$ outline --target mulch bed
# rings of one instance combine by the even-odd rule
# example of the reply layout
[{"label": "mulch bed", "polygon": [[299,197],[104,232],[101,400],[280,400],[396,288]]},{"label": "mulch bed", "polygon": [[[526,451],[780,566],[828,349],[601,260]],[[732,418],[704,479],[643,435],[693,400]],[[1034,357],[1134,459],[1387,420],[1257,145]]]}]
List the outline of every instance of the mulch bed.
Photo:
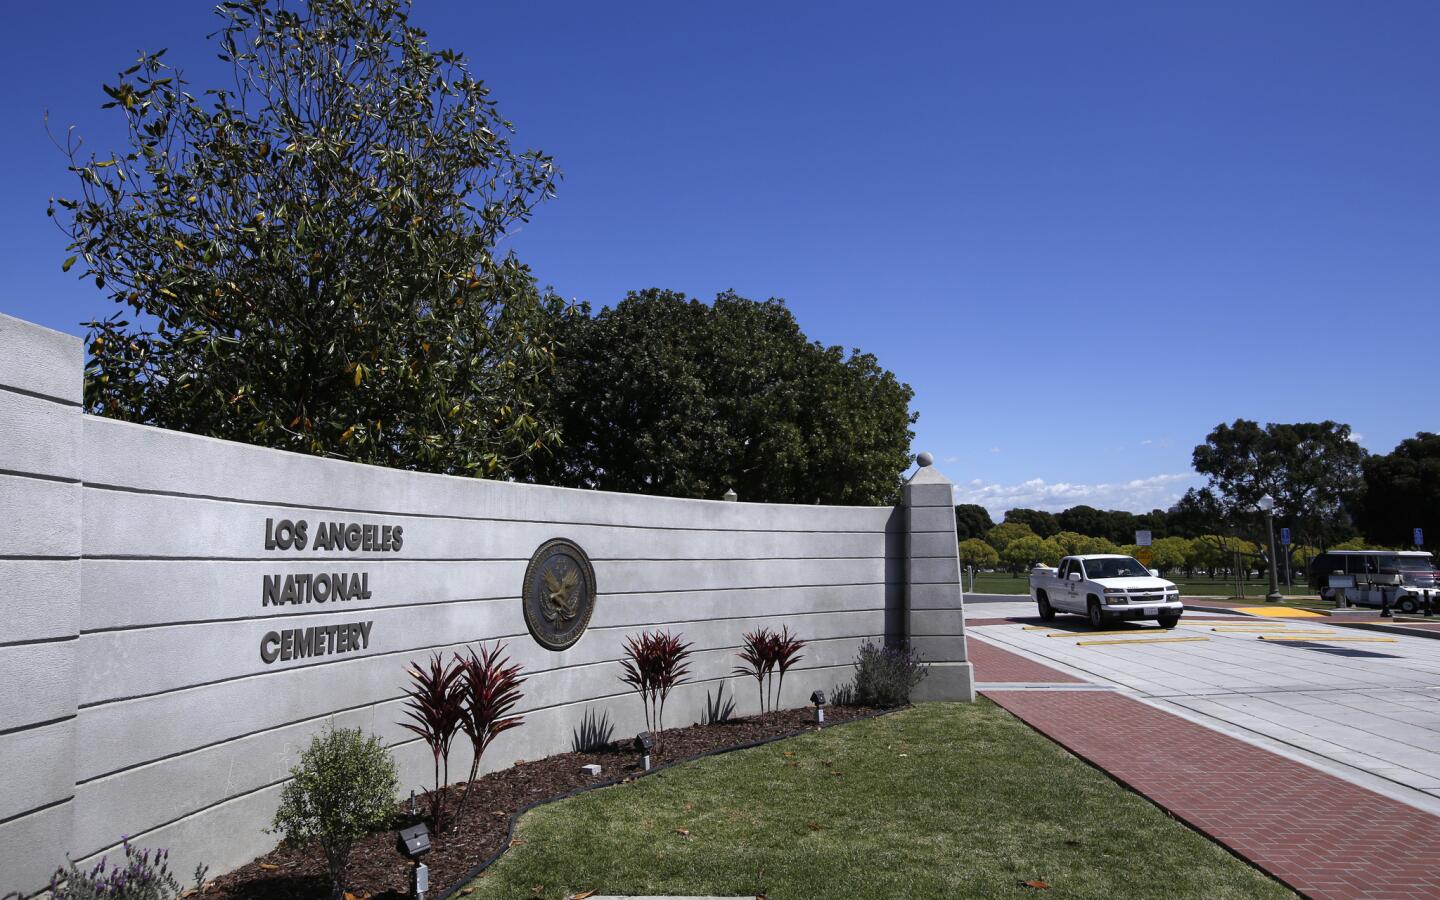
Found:
[{"label": "mulch bed", "polygon": [[[518,761],[514,766],[480,777],[453,830],[432,835],[432,850],[423,858],[430,871],[431,897],[439,897],[476,875],[476,867],[494,860],[511,839],[512,824],[520,812],[533,805],[596,786],[632,779],[641,773],[642,759],[631,738],[611,743],[606,751],[585,753],[569,752],[534,761]],[[204,895],[222,900],[306,900],[331,896],[323,852],[316,846],[290,847],[282,843],[268,854],[218,878]],[[664,731],[662,752],[652,754],[652,769],[725,750],[817,729],[813,709],[790,709],[708,725],[696,725]],[[354,897],[393,900],[408,897],[411,862],[397,850],[395,830],[419,820],[399,816],[391,829],[370,835],[355,845],[348,861],[347,888]],[[859,707],[826,707],[826,726],[874,715],[878,710]],[[446,816],[453,819],[465,786],[461,783],[448,788]],[[601,776],[590,776],[580,767],[593,763],[602,766]]]}]

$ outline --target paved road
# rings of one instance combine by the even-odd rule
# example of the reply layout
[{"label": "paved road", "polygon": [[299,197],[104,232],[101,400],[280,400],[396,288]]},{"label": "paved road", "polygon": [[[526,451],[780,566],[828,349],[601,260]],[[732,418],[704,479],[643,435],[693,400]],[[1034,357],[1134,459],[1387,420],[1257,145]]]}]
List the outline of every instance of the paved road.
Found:
[{"label": "paved road", "polygon": [[[1294,632],[1311,632],[1313,641],[1302,644],[1261,641],[1257,633],[1214,631],[1226,623],[1184,620],[1172,635],[1206,639],[1186,642],[1080,646],[1076,637],[1046,637],[1057,630],[1088,631],[1082,618],[1061,615],[1052,629],[1026,631],[1019,623],[976,625],[966,630],[972,640],[977,639],[1050,664],[1090,682],[1113,687],[1165,709],[1282,752],[1433,812],[1440,812],[1440,641],[1400,636],[1393,642],[1324,642],[1326,632],[1335,637],[1379,637],[1373,632],[1285,619]],[[1035,615],[1034,606],[1021,598],[999,595],[967,595],[966,621]],[[1131,641],[1141,636],[1117,635],[1113,639]]]}]

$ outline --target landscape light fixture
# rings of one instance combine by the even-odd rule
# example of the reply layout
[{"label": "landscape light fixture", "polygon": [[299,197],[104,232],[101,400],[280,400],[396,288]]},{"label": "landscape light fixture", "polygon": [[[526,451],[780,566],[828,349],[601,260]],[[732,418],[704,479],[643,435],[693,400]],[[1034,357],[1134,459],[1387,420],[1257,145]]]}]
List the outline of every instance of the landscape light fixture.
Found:
[{"label": "landscape light fixture", "polygon": [[651,768],[651,753],[654,747],[654,738],[650,732],[640,732],[635,739],[635,748],[643,754],[643,769],[648,772]]},{"label": "landscape light fixture", "polygon": [[416,864],[412,872],[412,890],[417,900],[424,900],[428,887],[428,867],[419,859],[431,850],[431,843],[429,830],[425,823],[421,822],[413,826],[402,829],[397,833],[397,848]]},{"label": "landscape light fixture", "polygon": [[824,692],[820,690],[816,690],[812,694],[810,698],[811,703],[816,707],[816,723],[824,723],[824,707],[826,700]]},{"label": "landscape light fixture", "polygon": [[1279,602],[1284,598],[1278,590],[1277,573],[1277,559],[1273,515],[1275,503],[1273,497],[1267,493],[1257,500],[1257,506],[1266,516],[1268,534],[1269,552],[1267,563],[1269,578],[1269,592],[1266,597],[1266,602]]}]

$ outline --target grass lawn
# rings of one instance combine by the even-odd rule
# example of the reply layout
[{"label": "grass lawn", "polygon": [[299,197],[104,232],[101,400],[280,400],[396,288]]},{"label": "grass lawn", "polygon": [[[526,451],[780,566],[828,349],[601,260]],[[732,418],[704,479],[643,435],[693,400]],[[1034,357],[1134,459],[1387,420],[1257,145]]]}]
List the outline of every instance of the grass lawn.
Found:
[{"label": "grass lawn", "polygon": [[[467,898],[563,897],[573,892],[754,896],[762,892],[771,900],[811,900],[815,898],[1089,897],[1102,898],[1152,897],[1257,898],[1295,895],[1055,745],[984,699],[976,704],[933,704],[736,753],[701,760],[625,785],[595,791],[534,810],[521,819],[517,844],[475,883]],[[1051,890],[1021,887],[1028,879],[1045,881]]]},{"label": "grass lawn", "polygon": [[[977,573],[975,580],[974,593],[1029,595],[1028,576],[1014,577],[1006,573]],[[1183,595],[1232,597],[1235,593],[1233,580],[1196,578],[1176,581]],[[1244,583],[1246,598],[1262,601],[1268,592],[1268,582],[1263,579],[1252,579]],[[1282,584],[1280,588],[1282,594],[1299,598],[1314,597],[1313,589],[1300,583],[1289,588]],[[966,590],[970,589],[967,577]]]}]

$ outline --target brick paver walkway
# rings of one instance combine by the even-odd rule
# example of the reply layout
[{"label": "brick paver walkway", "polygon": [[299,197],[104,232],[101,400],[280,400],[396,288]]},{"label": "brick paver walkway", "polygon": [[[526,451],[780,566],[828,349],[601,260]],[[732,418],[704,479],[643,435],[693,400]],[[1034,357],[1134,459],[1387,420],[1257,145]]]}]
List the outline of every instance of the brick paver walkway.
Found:
[{"label": "brick paver walkway", "polygon": [[[1440,843],[1440,818],[1114,692],[986,690],[985,695],[1049,737],[1305,895],[1320,898],[1399,898],[1440,897],[1440,870],[1435,859]],[[972,659],[984,660],[993,650],[976,641],[969,642]],[[995,680],[979,663],[976,680]]]}]

